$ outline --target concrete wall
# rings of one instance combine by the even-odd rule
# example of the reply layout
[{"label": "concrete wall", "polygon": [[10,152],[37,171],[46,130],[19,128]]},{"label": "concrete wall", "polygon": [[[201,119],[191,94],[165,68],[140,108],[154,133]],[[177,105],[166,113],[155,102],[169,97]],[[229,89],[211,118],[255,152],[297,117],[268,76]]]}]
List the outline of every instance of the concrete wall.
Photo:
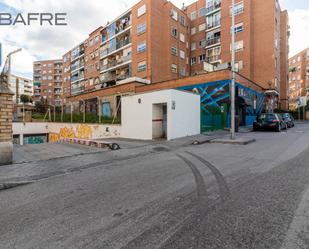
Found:
[{"label": "concrete wall", "polygon": [[[158,104],[167,104],[167,138],[168,140],[191,135],[195,135],[200,133],[200,96],[191,93],[174,90],[162,90],[164,91],[159,91],[124,97],[122,99],[122,131],[121,136],[125,138],[151,140],[153,137],[153,105]],[[175,104],[175,109],[173,109],[173,101]]]},{"label": "concrete wall", "polygon": [[22,144],[23,139],[23,135],[30,134],[49,134],[49,142],[56,142],[63,138],[70,138],[93,139],[108,138],[115,137],[119,137],[121,133],[121,125],[110,125],[88,124],[82,124],[60,123],[46,123],[42,122],[40,123],[13,123],[13,135],[20,135],[20,140]]}]

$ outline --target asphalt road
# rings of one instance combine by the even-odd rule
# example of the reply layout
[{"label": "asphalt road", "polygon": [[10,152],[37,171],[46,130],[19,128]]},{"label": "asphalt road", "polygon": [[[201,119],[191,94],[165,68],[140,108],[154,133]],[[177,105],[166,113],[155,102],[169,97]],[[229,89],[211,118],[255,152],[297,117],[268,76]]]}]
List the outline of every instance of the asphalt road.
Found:
[{"label": "asphalt road", "polygon": [[107,152],[60,158],[46,162],[40,161],[26,164],[14,165],[10,168],[0,168],[0,180],[8,177],[32,181],[32,183],[9,189],[0,192],[0,249],[15,248],[25,249],[32,248],[44,249],[73,248],[106,248],[163,249],[167,248],[184,249],[235,249],[256,249],[288,249],[309,248],[309,215],[306,213],[309,201],[309,124],[300,124],[287,132],[275,133],[267,132],[239,134],[244,137],[255,137],[258,141],[249,145],[236,145],[206,144],[195,146],[178,146],[170,147],[166,144],[159,145],[153,144],[116,152]]}]

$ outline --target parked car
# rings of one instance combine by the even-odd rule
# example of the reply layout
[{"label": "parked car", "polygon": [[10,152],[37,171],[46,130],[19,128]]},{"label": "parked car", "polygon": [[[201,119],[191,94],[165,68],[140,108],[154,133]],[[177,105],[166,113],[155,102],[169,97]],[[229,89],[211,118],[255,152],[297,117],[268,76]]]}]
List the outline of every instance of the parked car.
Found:
[{"label": "parked car", "polygon": [[287,125],[280,114],[270,113],[264,113],[258,116],[257,116],[256,120],[253,125],[253,129],[254,131],[263,130],[273,130],[279,132],[283,129],[287,129]]},{"label": "parked car", "polygon": [[291,128],[295,126],[294,119],[289,113],[284,113],[282,116],[283,119],[286,123],[288,128]]}]

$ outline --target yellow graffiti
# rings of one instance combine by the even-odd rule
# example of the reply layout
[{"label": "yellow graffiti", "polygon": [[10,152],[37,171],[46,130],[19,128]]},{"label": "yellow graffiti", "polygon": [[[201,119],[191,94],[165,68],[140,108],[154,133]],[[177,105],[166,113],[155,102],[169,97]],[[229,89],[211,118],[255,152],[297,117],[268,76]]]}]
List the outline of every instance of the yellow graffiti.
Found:
[{"label": "yellow graffiti", "polygon": [[55,133],[50,133],[49,136],[49,142],[51,143],[55,143],[59,141],[60,139],[60,135]]},{"label": "yellow graffiti", "polygon": [[65,127],[63,128],[61,128],[59,134],[60,138],[76,138],[75,133],[73,130],[73,128],[69,128]]},{"label": "yellow graffiti", "polygon": [[78,125],[76,129],[76,137],[82,139],[91,139],[92,137],[92,129],[91,127],[87,125],[81,124],[82,125]]},{"label": "yellow graffiti", "polygon": [[80,125],[78,125],[75,130],[71,127],[64,127],[60,129],[59,133],[50,133],[49,136],[49,142],[53,143],[56,142],[57,142],[62,139],[74,138],[87,139],[92,139],[92,133],[93,135],[92,127],[88,125],[82,124]]}]

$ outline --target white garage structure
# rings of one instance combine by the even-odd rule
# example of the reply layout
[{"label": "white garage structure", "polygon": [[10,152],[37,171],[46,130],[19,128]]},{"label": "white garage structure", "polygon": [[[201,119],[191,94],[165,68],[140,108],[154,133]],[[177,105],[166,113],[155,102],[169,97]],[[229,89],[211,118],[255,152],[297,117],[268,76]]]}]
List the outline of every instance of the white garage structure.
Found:
[{"label": "white garage structure", "polygon": [[121,107],[122,106],[121,116],[122,120],[122,129],[121,136],[125,138],[147,140],[163,138],[170,140],[177,138],[199,134],[200,132],[200,96],[196,94],[178,90],[160,90],[162,91],[157,91],[122,97]]}]

